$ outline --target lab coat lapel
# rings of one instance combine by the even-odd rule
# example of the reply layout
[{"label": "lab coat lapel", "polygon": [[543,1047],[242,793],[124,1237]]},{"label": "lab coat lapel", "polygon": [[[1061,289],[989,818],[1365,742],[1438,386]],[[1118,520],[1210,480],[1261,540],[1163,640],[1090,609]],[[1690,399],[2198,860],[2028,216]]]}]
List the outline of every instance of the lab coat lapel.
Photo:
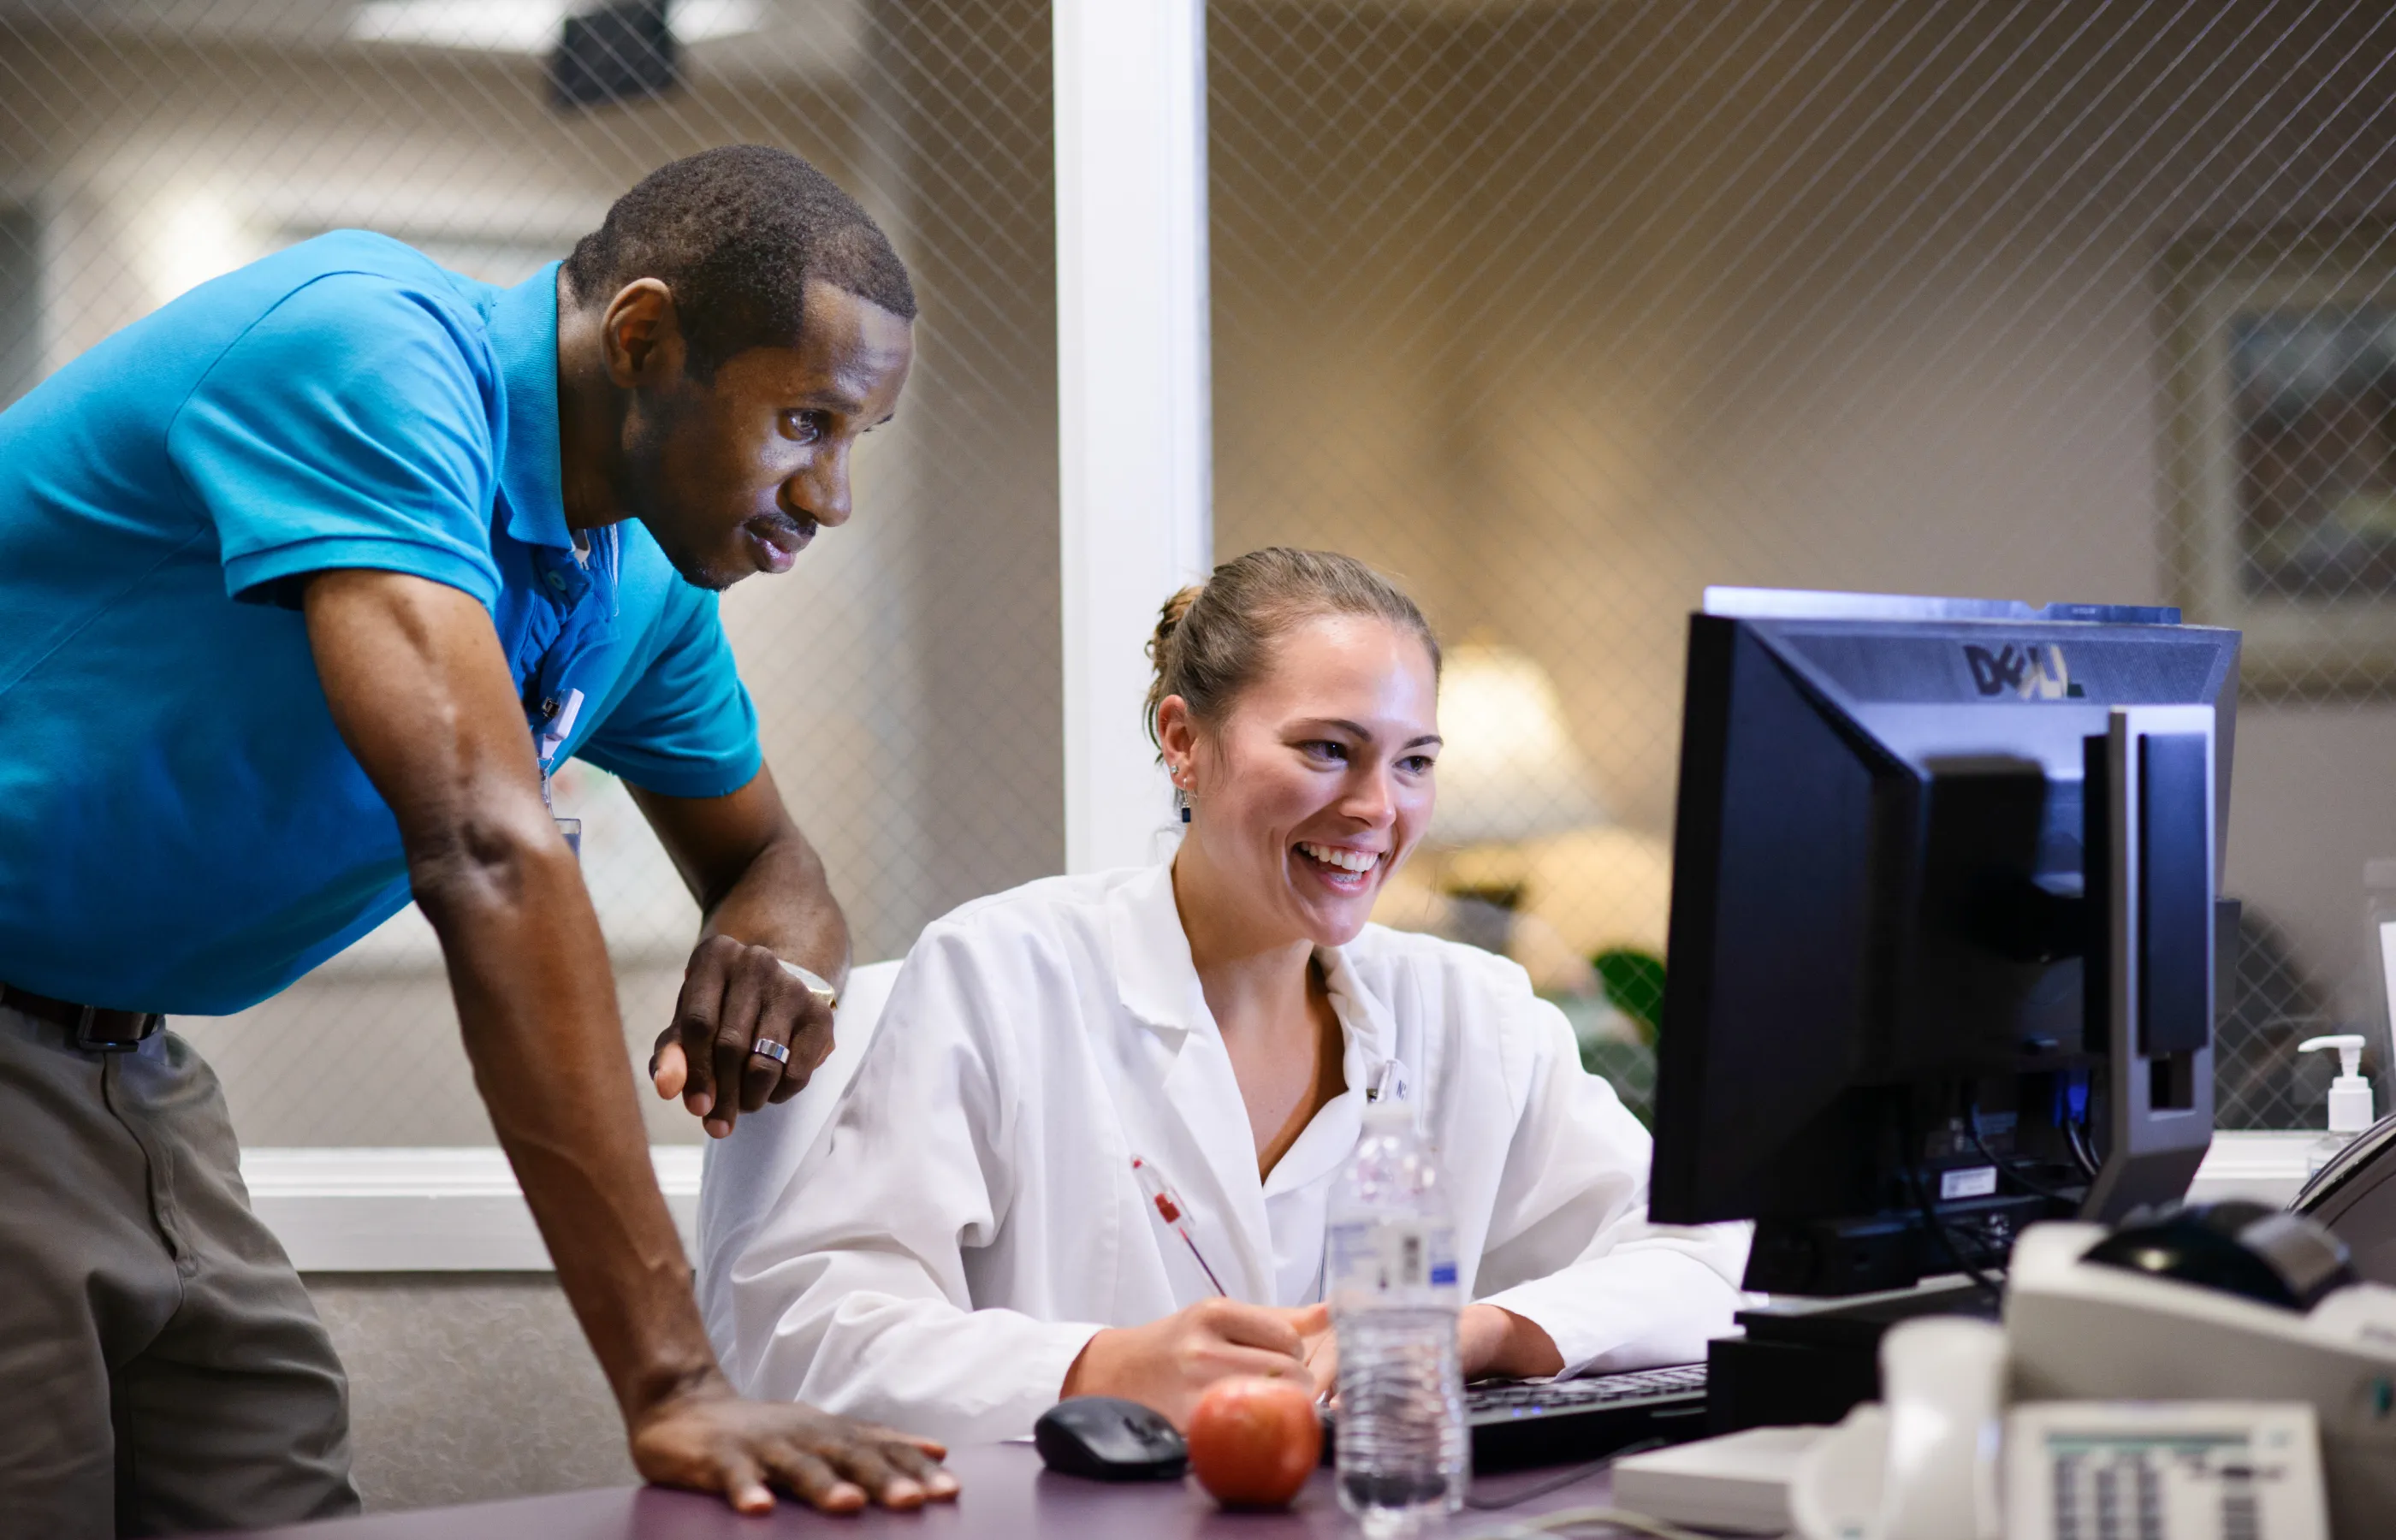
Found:
[{"label": "lab coat lapel", "polygon": [[1365,1090],[1384,1064],[1396,1055],[1396,1028],[1388,1007],[1364,988],[1340,949],[1324,947],[1314,952],[1344,1036],[1343,1076],[1346,1089],[1324,1106],[1275,1166],[1263,1187],[1268,1198],[1314,1183],[1338,1168],[1353,1149],[1361,1132]]},{"label": "lab coat lapel", "polygon": [[[1202,1207],[1218,1221],[1198,1242],[1213,1258],[1218,1239],[1226,1255],[1215,1266],[1238,1276],[1222,1279],[1227,1290],[1245,1300],[1271,1301],[1273,1294],[1272,1243],[1253,1141],[1236,1080],[1195,971],[1173,893],[1170,865],[1159,865],[1111,896],[1110,936],[1121,1003],[1131,1016],[1169,1041],[1174,1049],[1155,1113],[1174,1135],[1169,1146],[1146,1151],[1162,1162],[1193,1209]],[[1125,1134],[1135,1142],[1152,1136],[1133,1126]],[[1165,1146],[1166,1130],[1158,1130],[1157,1144]]]}]

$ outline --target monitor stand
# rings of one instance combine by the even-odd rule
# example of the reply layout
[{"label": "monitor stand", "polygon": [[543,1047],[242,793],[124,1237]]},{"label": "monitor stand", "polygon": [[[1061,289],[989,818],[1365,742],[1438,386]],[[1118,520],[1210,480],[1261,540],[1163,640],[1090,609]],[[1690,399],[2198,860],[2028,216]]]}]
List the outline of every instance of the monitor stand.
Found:
[{"label": "monitor stand", "polygon": [[1709,1432],[1719,1435],[1755,1427],[1837,1423],[1853,1406],[1880,1395],[1878,1350],[1883,1334],[1900,1321],[1933,1315],[1956,1315],[1998,1321],[2001,1302],[1978,1285],[1960,1277],[1940,1277],[1905,1289],[1831,1299],[1784,1296],[1737,1313],[1735,1319],[1745,1332],[1709,1344]]},{"label": "monitor stand", "polygon": [[1777,1297],[1833,1296],[1845,1300],[1909,1292],[1923,1279],[1959,1270],[1959,1265],[2002,1272],[2020,1230],[2052,1215],[2049,1201],[2031,1194],[2005,1194],[1938,1203],[1939,1233],[1935,1236],[1918,1210],[1893,1210],[1871,1215],[1806,1221],[1764,1218],[1756,1222],[1742,1287]]}]

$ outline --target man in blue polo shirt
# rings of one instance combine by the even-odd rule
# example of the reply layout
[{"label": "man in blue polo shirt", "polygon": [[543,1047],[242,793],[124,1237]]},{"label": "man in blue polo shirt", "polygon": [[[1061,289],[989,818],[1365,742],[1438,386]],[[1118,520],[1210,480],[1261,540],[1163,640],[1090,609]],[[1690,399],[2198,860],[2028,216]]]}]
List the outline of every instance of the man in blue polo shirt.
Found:
[{"label": "man in blue polo shirt", "polygon": [[313,240],[204,285],[95,347],[0,416],[0,1527],[57,1537],[261,1525],[353,1509],[341,1371],[286,1258],[248,1211],[224,1104],[209,1071],[159,1015],[234,1012],[273,993],[415,898],[440,935],[476,1081],[650,1479],[718,1491],[748,1511],[769,1506],[768,1481],[828,1507],[914,1504],[955,1490],[929,1446],[801,1407],[739,1401],[714,1363],[647,1156],[601,936],[572,851],[544,805],[548,770],[575,754],[622,776],[702,904],[707,923],[656,1068],[713,1132],[799,1086],[827,1048],[847,937],[818,858],[781,805],[718,621],[714,590],[790,564],[818,527],[847,520],[851,447],[894,410],[911,362],[914,301],[903,266],[862,209],[796,156],[742,146],[666,166],[628,193],[565,263],[505,291],[451,274],[395,241],[352,232]]}]

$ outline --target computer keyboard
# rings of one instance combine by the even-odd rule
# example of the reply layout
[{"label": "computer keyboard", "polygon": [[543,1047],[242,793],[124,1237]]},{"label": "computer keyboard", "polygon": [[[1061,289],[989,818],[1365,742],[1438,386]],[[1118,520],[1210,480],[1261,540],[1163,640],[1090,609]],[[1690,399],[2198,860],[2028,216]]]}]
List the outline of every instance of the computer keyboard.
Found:
[{"label": "computer keyboard", "polygon": [[1542,1383],[1494,1382],[1467,1387],[1466,1402],[1475,1471],[1491,1471],[1593,1460],[1649,1438],[1680,1443],[1706,1433],[1707,1366],[1697,1363]]}]

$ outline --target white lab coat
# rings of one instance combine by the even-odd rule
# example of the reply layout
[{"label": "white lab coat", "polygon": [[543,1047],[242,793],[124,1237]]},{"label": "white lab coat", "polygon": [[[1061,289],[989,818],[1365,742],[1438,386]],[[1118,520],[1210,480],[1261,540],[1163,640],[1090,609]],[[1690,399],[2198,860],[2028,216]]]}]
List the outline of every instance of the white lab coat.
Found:
[{"label": "white lab coat", "polygon": [[1730,1324],[1748,1240],[1744,1227],[1664,1228],[1644,1218],[1650,1140],[1604,1081],[1582,1071],[1569,1026],[1513,963],[1474,949],[1377,926],[1319,956],[1346,1040],[1345,1091],[1322,1109],[1262,1182],[1240,1092],[1191,961],[1165,866],[1041,881],[966,906],[929,926],[907,959],[876,1034],[826,1132],[731,1269],[732,1372],[752,1395],[794,1399],[960,1443],[1026,1434],[1095,1331],[1151,1321],[1213,1293],[1187,1248],[1145,1204],[1129,1162],[1136,1152],[1163,1170],[1188,1207],[1196,1241],[1231,1295],[1296,1306],[1320,1298],[1325,1199],[1359,1134],[1364,1090],[1392,1058],[1442,1155],[1464,1290],[1545,1327],[1572,1371],[1695,1361]]}]

